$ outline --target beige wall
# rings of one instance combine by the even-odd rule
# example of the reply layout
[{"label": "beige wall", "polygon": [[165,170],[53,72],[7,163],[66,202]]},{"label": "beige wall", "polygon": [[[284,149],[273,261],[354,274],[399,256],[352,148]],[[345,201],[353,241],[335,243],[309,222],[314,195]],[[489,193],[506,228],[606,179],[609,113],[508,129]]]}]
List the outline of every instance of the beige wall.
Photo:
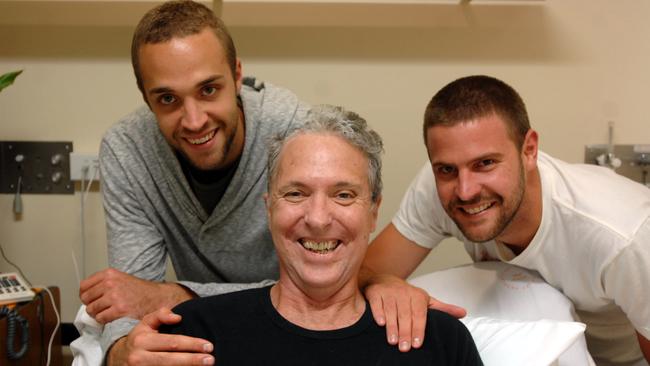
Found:
[{"label": "beige wall", "polygon": [[[616,143],[650,143],[650,129],[644,109],[650,100],[650,57],[649,24],[650,4],[647,0],[547,0],[540,6],[514,6],[483,21],[484,13],[468,11],[465,25],[414,27],[233,27],[246,73],[288,87],[308,102],[340,104],[363,115],[385,137],[385,197],[380,219],[380,227],[390,220],[412,176],[426,160],[419,130],[423,108],[435,91],[456,77],[478,73],[494,75],[507,81],[519,91],[527,103],[533,126],[540,132],[542,149],[571,162],[581,162],[585,144],[606,142],[607,120],[616,122]],[[76,152],[96,154],[101,135],[115,120],[142,104],[131,73],[128,55],[131,27],[48,26],[19,26],[0,23],[0,72],[25,69],[15,84],[0,94],[0,140],[72,140]],[[77,281],[71,258],[73,248],[88,274],[106,267],[105,233],[100,195],[91,191],[85,211],[87,241],[83,260],[80,236],[80,194],[65,196],[25,195],[23,219],[16,221],[12,214],[12,195],[0,195],[0,243],[11,260],[20,265],[34,284],[60,285],[63,294],[63,320],[72,321],[77,307]],[[420,273],[469,261],[458,243],[446,241],[417,272]],[[14,270],[0,259],[0,271]]]}]

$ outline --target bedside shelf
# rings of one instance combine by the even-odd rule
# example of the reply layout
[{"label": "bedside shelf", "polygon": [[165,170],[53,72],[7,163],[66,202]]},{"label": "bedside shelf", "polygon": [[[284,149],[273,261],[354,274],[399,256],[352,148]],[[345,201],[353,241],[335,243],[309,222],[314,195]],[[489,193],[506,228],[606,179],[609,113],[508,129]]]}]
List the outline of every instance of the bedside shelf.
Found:
[{"label": "bedside shelf", "polygon": [[[228,26],[350,26],[354,27],[365,26],[377,27],[406,26],[422,27],[441,26],[463,26],[468,24],[468,13],[474,18],[474,13],[493,12],[499,9],[504,9],[543,4],[543,0],[475,0],[471,1],[455,0],[225,0],[214,5],[221,8],[223,18]],[[0,0],[0,25],[57,25],[80,26],[134,26],[145,12],[163,1],[155,0]],[[213,7],[213,1],[205,0],[200,2]]]}]

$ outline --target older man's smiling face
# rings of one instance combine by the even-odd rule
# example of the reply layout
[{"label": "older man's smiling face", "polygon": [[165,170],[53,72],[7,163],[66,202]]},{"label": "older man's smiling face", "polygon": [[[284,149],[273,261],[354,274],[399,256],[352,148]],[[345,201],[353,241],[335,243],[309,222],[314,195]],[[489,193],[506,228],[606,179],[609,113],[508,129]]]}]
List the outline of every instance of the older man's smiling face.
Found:
[{"label": "older man's smiling face", "polygon": [[280,262],[280,277],[290,281],[302,290],[324,288],[339,289],[353,281],[356,287],[356,278],[368,244],[370,234],[375,228],[379,201],[374,203],[371,198],[371,189],[368,179],[368,160],[362,152],[341,138],[331,134],[304,133],[290,138],[280,153],[276,176],[272,179],[267,204],[270,229]]}]

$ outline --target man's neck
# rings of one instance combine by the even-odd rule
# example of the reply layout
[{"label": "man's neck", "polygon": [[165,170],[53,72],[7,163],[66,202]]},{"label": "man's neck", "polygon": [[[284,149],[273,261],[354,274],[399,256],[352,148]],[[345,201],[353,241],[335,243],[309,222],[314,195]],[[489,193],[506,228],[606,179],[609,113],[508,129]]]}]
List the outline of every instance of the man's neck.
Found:
[{"label": "man's neck", "polygon": [[543,204],[541,185],[541,179],[537,168],[527,179],[527,183],[520,207],[510,223],[496,240],[506,245],[517,255],[524,251],[532,241],[536,234],[541,224]]},{"label": "man's neck", "polygon": [[301,327],[312,330],[332,330],[344,328],[353,325],[361,318],[365,310],[365,300],[356,283],[347,285],[339,290],[329,294],[320,291],[316,294],[309,294],[308,291],[304,291],[292,284],[287,284],[281,279],[271,290],[271,301],[276,310],[286,319],[292,323]]}]

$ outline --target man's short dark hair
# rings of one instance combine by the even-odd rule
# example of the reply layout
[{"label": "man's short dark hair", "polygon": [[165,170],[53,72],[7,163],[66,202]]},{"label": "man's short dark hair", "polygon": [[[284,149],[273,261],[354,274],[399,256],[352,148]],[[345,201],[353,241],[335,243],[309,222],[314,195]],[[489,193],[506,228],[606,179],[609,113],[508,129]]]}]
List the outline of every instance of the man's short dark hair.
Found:
[{"label": "man's short dark hair", "polygon": [[495,114],[502,118],[505,123],[511,137],[518,149],[522,147],[526,134],[530,128],[530,124],[525,105],[518,93],[511,87],[502,81],[492,77],[481,75],[462,77],[448,84],[435,94],[427,106],[425,112],[423,130],[425,145],[427,145],[427,133],[428,129],[437,125],[444,125],[449,126],[487,116]]},{"label": "man's short dark hair", "polygon": [[139,51],[141,46],[147,44],[154,44],[166,42],[176,37],[184,37],[197,34],[207,28],[212,30],[224,49],[233,78],[236,74],[236,50],[232,39],[224,23],[205,5],[188,0],[180,0],[166,2],[148,11],[139,22],[135,30],[131,47],[131,59],[138,87],[145,96],[139,65]]}]

